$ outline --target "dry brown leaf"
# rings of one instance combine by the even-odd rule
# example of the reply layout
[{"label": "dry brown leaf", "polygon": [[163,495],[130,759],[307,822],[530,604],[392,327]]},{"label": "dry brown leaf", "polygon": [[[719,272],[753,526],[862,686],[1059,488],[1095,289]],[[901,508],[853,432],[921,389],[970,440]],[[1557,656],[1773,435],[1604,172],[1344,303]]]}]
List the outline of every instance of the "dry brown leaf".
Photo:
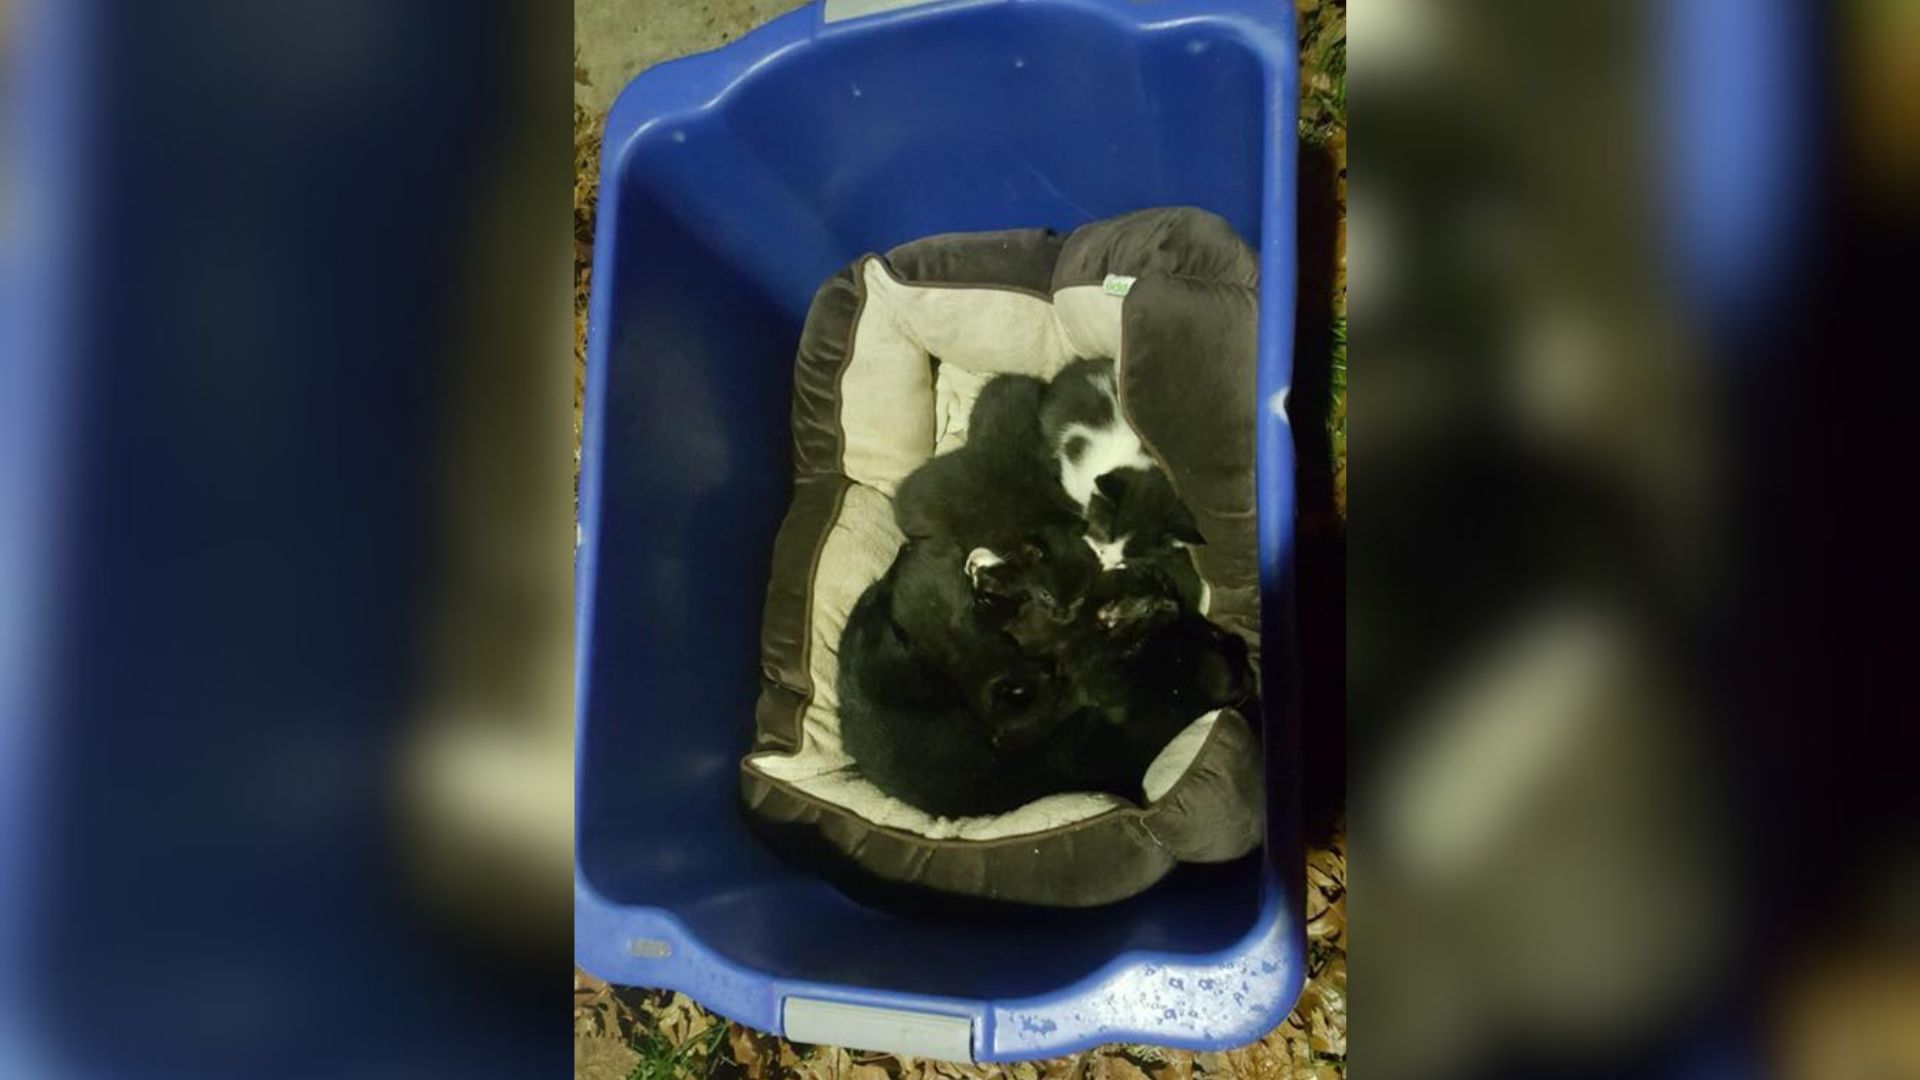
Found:
[{"label": "dry brown leaf", "polygon": [[574,1080],[626,1080],[639,1060],[639,1055],[622,1040],[604,1037],[576,1038],[574,1045]]},{"label": "dry brown leaf", "polygon": [[816,1047],[793,1067],[795,1075],[810,1080],[836,1080],[833,1062],[833,1054],[830,1048]]},{"label": "dry brown leaf", "polygon": [[1127,1058],[1116,1054],[1100,1057],[1097,1075],[1101,1080],[1149,1080],[1145,1072]]},{"label": "dry brown leaf", "polygon": [[1307,859],[1307,873],[1317,886],[1335,891],[1345,891],[1345,853],[1340,838],[1336,836],[1325,847],[1315,847],[1309,851]]},{"label": "dry brown leaf", "polygon": [[1040,1070],[1033,1062],[1020,1062],[1013,1065],[1011,1070],[1014,1080],[1039,1080]]},{"label": "dry brown leaf", "polygon": [[761,1080],[766,1074],[766,1064],[761,1052],[754,1032],[743,1027],[736,1026],[729,1029],[726,1039],[733,1061],[738,1064],[751,1080]]},{"label": "dry brown leaf", "polygon": [[1308,923],[1307,934],[1311,940],[1339,947],[1344,951],[1346,927],[1345,904],[1334,903],[1329,905]]},{"label": "dry brown leaf", "polygon": [[1077,1080],[1082,1074],[1084,1059],[1080,1055],[1046,1060],[1039,1063],[1042,1080]]},{"label": "dry brown leaf", "polygon": [[1152,1080],[1191,1080],[1194,1074],[1194,1065],[1193,1054],[1188,1051],[1170,1049],[1162,1051],[1162,1062],[1147,1069]]},{"label": "dry brown leaf", "polygon": [[877,1064],[853,1064],[850,1069],[847,1080],[891,1080],[891,1076],[887,1069]]},{"label": "dry brown leaf", "polygon": [[1276,1052],[1261,1044],[1256,1044],[1229,1052],[1227,1056],[1229,1063],[1228,1075],[1240,1080],[1285,1080],[1292,1067],[1283,1052]]},{"label": "dry brown leaf", "polygon": [[1335,1030],[1324,1014],[1317,1014],[1313,1017],[1311,1033],[1307,1042],[1316,1053],[1334,1057],[1345,1057],[1345,1037]]},{"label": "dry brown leaf", "polygon": [[670,1044],[677,1046],[682,1044],[686,1041],[691,1020],[685,1010],[670,1005],[659,1012],[657,1019],[658,1029]]}]

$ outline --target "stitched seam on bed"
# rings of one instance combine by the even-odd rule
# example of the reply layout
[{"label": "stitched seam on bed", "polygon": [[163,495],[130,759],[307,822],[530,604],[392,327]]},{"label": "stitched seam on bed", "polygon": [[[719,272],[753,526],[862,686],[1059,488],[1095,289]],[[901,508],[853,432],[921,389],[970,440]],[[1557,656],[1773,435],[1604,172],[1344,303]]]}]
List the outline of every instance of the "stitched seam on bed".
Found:
[{"label": "stitched seam on bed", "polygon": [[[1116,391],[1115,398],[1123,421],[1139,438],[1142,446],[1156,465],[1166,476],[1176,496],[1184,503],[1174,471],[1154,445],[1140,429],[1130,411],[1124,387],[1125,358],[1127,337],[1125,330],[1125,300],[1123,300],[1121,315],[1120,349],[1114,358]],[[1184,552],[1197,577],[1210,592],[1218,592],[1218,588],[1204,573],[1192,548],[1185,548]]]},{"label": "stitched seam on bed", "polygon": [[[832,510],[813,545],[805,581],[803,608],[805,614],[798,670],[804,674],[805,687],[786,687],[801,696],[792,714],[791,724],[797,753],[806,749],[805,717],[817,691],[810,671],[815,636],[818,568],[825,549],[843,511],[846,495],[854,482],[847,476],[845,463],[846,441],[841,412],[844,399],[843,386],[845,374],[852,361],[868,294],[861,274],[856,272],[853,276],[858,294],[842,361],[835,375],[833,429],[836,446],[836,477],[840,482],[835,494]],[[863,269],[867,259],[862,259],[858,265]]]},{"label": "stitched seam on bed", "polygon": [[1127,815],[1145,815],[1151,810],[1137,805],[1113,807],[1090,817],[1037,831],[981,840],[970,840],[958,837],[936,838],[893,826],[881,825],[861,816],[850,809],[816,796],[798,787],[793,782],[762,772],[748,760],[744,765],[751,768],[771,786],[780,788],[790,796],[822,811],[848,817],[872,830],[887,833],[925,845],[949,846],[956,849],[973,850],[1049,838],[1055,834],[1066,833],[1109,819],[1119,820]]},{"label": "stitched seam on bed", "polygon": [[[1257,284],[1249,285],[1230,279],[1196,274],[1167,271],[1155,271],[1145,275],[1135,275],[1136,281],[1163,278],[1197,282],[1241,289],[1251,293],[1258,293]],[[1108,274],[1099,278],[1083,281],[1072,280],[1062,283],[1055,282],[1054,291],[1070,287],[1103,286]]]}]

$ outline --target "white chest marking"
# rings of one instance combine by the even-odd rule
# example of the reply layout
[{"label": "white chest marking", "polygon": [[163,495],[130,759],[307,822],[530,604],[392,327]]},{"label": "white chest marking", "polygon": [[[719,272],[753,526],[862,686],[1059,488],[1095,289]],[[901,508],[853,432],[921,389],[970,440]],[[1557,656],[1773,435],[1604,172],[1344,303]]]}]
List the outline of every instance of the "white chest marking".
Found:
[{"label": "white chest marking", "polygon": [[1125,565],[1125,547],[1131,536],[1124,535],[1104,543],[1095,540],[1091,537],[1082,537],[1098,558],[1103,570],[1117,569]]}]

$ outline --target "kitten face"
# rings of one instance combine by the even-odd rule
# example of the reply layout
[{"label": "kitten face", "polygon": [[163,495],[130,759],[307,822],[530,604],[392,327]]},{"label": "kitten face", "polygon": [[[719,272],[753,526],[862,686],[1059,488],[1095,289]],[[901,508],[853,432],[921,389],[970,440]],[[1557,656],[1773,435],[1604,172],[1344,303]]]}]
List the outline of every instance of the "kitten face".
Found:
[{"label": "kitten face", "polygon": [[1077,527],[1050,526],[1039,529],[1021,542],[1002,551],[975,549],[967,558],[967,573],[973,587],[977,608],[990,624],[1005,630],[1028,655],[1043,655],[1052,651],[1080,613],[1083,599],[1101,571],[1097,560],[1087,548]]},{"label": "kitten face", "polygon": [[1104,573],[1089,595],[1087,616],[1090,629],[1121,655],[1129,654],[1154,630],[1176,619],[1182,611],[1177,592],[1166,573],[1150,562],[1142,562]]},{"label": "kitten face", "polygon": [[1119,569],[1134,560],[1151,560],[1169,557],[1187,547],[1205,543],[1191,512],[1178,497],[1165,473],[1157,468],[1116,470],[1099,476],[1087,513],[1087,543],[1106,570]]}]

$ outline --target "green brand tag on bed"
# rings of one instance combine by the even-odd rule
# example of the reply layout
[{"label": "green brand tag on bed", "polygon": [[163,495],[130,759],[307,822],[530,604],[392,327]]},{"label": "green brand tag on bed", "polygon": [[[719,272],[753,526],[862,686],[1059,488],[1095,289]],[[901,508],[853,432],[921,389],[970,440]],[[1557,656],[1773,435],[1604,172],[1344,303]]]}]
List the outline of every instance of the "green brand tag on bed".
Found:
[{"label": "green brand tag on bed", "polygon": [[1104,292],[1109,295],[1123,297],[1127,295],[1137,279],[1133,276],[1109,274],[1104,279]]}]

